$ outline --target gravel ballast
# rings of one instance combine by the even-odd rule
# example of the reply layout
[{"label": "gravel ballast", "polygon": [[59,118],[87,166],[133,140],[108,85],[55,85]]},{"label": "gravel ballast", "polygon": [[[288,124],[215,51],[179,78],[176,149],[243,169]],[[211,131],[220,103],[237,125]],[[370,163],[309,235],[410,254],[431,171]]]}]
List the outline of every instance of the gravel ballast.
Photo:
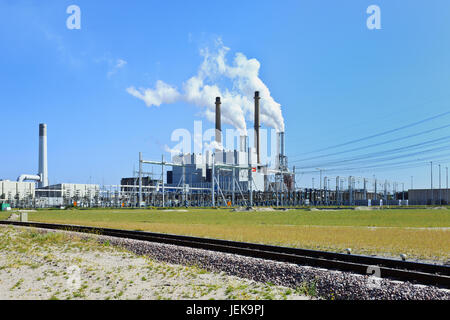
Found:
[{"label": "gravel ballast", "polygon": [[215,252],[199,249],[182,247],[173,245],[152,243],[138,240],[106,237],[102,241],[108,241],[112,244],[122,246],[135,253],[147,255],[156,260],[179,264],[194,264],[211,271],[222,271],[228,274],[261,282],[270,282],[274,284],[295,288],[306,286],[310,288],[320,297],[328,299],[376,300],[380,299],[399,300],[432,300],[439,299],[450,300],[450,291],[430,286],[415,285],[407,282],[395,281],[387,279],[377,280],[372,277],[359,275],[347,272],[333,271],[317,268],[236,255],[232,254]]},{"label": "gravel ballast", "polygon": [[359,275],[348,272],[332,271],[324,269],[279,262],[230,254],[166,244],[162,244],[131,239],[126,239],[97,235],[90,235],[87,237],[96,237],[98,241],[121,247],[139,255],[144,255],[157,261],[179,265],[193,265],[212,272],[223,272],[229,275],[252,280],[262,283],[271,283],[277,286],[282,286],[296,289],[303,288],[307,292],[319,297],[327,299],[384,300],[450,300],[450,291],[431,286],[414,285],[410,283]]}]

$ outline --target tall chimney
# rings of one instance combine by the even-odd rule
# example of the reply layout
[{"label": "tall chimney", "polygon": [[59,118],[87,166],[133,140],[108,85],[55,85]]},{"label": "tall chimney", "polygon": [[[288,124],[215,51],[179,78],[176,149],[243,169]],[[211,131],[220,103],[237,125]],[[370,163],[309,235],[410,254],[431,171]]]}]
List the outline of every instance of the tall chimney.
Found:
[{"label": "tall chimney", "polygon": [[215,117],[215,138],[216,142],[220,144],[222,143],[221,134],[221,102],[220,97],[216,97],[215,106],[216,104]]},{"label": "tall chimney", "polygon": [[281,165],[281,132],[277,132],[276,137],[277,135],[276,146],[276,151],[277,157],[276,168],[279,169],[280,169]]},{"label": "tall chimney", "polygon": [[246,139],[247,137],[243,135],[241,135],[240,138],[240,151],[242,152],[246,152],[247,148],[246,143]]},{"label": "tall chimney", "polygon": [[260,164],[260,138],[259,134],[260,122],[259,118],[260,114],[259,101],[260,97],[259,96],[259,91],[255,91],[254,101],[255,105],[255,118],[254,122],[255,136],[255,146],[257,154],[257,163]]},{"label": "tall chimney", "polygon": [[284,162],[285,150],[284,133],[285,132],[280,132],[280,164],[282,167],[286,164]]},{"label": "tall chimney", "polygon": [[41,177],[41,181],[38,183],[38,187],[47,187],[48,185],[48,177],[47,154],[47,125],[45,124],[39,124],[39,169],[38,173]]}]

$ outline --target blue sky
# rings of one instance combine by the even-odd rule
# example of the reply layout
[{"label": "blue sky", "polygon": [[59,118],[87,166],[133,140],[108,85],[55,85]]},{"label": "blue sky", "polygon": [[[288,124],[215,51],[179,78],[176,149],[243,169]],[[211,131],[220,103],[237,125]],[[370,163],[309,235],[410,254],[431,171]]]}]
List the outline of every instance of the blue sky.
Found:
[{"label": "blue sky", "polygon": [[[326,169],[334,169],[332,162],[432,141],[450,135],[450,128],[446,128],[388,144],[382,142],[422,132],[450,124],[450,115],[439,117],[392,133],[334,148],[330,147],[414,123],[448,111],[450,98],[450,1],[438,1],[244,1],[16,1],[0,0],[0,105],[2,117],[2,150],[0,178],[14,180],[22,173],[37,173],[38,123],[48,123],[49,183],[68,182],[117,184],[121,177],[131,175],[140,150],[148,159],[159,159],[165,151],[164,144],[171,146],[170,135],[177,128],[193,129],[193,120],[204,120],[204,127],[214,126],[200,115],[200,108],[182,101],[150,108],[127,92],[129,86],[153,88],[158,79],[180,88],[185,81],[196,74],[202,61],[200,49],[213,46],[219,37],[229,49],[229,61],[238,51],[260,62],[259,77],[270,90],[272,97],[281,104],[286,130],[286,150],[292,165],[304,168],[297,178],[298,186],[311,186],[313,176],[318,186],[319,173],[305,167],[331,163]],[[425,158],[413,168],[336,170],[323,174],[331,177],[352,175],[401,183],[408,187],[414,175],[414,187],[429,187],[429,160],[448,167],[444,143],[442,151],[400,158],[396,162]],[[66,8],[73,3],[81,7],[81,30],[66,29]],[[367,7],[373,3],[381,8],[381,30],[370,30],[366,27]],[[369,145],[379,144],[370,148],[307,162],[300,159]],[[435,188],[438,180],[436,165],[434,172]],[[412,150],[418,152],[431,148],[426,146]],[[358,164],[342,168],[362,167]]]}]

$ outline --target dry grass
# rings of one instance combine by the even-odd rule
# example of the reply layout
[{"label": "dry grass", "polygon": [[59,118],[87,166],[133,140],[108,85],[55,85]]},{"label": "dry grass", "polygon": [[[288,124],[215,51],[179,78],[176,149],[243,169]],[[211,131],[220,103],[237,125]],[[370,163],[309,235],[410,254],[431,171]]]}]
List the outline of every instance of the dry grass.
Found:
[{"label": "dry grass", "polygon": [[186,212],[166,212],[162,210],[93,209],[91,210],[42,210],[29,214],[29,220],[34,221],[84,225],[133,230],[138,230],[234,240],[341,252],[350,246],[356,254],[376,254],[388,256],[397,256],[401,253],[405,253],[411,258],[447,261],[450,257],[450,210],[420,209],[405,209],[366,211],[343,210],[335,211],[311,211],[299,210],[267,212],[233,212],[229,209],[216,210],[206,209],[190,209]]},{"label": "dry grass", "polygon": [[450,237],[450,231],[443,229],[384,228],[352,227],[317,226],[240,226],[188,225],[152,224],[148,231],[193,235],[204,237],[211,237],[249,242],[264,243],[304,248],[338,251],[342,251],[346,248],[351,247],[354,253],[367,254],[398,255],[405,252],[408,256],[422,259],[428,259],[445,261],[449,259]]},{"label": "dry grass", "polygon": [[[313,249],[328,250],[340,252],[350,247],[355,254],[376,254],[390,256],[397,256],[404,252],[411,258],[445,261],[450,260],[450,230],[445,228],[411,228],[389,227],[368,227],[328,226],[288,226],[284,225],[268,226],[254,225],[232,226],[216,225],[130,222],[92,222],[88,224],[94,226],[166,233],[190,235],[194,236],[279,245]],[[86,221],[70,221],[74,224],[87,225]],[[64,221],[53,221],[59,223]]]}]

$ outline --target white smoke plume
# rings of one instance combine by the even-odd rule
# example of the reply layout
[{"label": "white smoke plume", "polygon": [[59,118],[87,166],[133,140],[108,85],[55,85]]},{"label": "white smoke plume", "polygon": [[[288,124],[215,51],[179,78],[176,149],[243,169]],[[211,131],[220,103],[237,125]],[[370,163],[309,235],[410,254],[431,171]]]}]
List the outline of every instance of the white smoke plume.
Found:
[{"label": "white smoke plume", "polygon": [[165,145],[164,146],[164,150],[169,153],[177,155],[182,153],[182,150],[181,149],[176,147],[172,148],[170,148],[167,144]]},{"label": "white smoke plume", "polygon": [[164,103],[164,104],[168,104],[176,102],[180,97],[180,95],[175,88],[174,88],[160,80],[158,80],[156,84],[156,89],[145,89],[141,88],[138,90],[133,87],[127,88],[127,92],[132,95],[144,101],[148,107],[154,106],[159,106]]},{"label": "white smoke plume", "polygon": [[205,142],[204,145],[204,149],[205,151],[208,150],[212,152],[213,150],[217,150],[224,151],[225,149],[222,144],[216,141],[212,141],[210,142]]},{"label": "white smoke plume", "polygon": [[[260,92],[260,122],[279,131],[284,131],[284,121],[281,110],[281,105],[273,99],[268,88],[259,77],[260,62],[255,59],[248,59],[243,53],[236,53],[232,65],[228,64],[226,58],[227,53],[230,49],[224,46],[220,38],[216,42],[215,51],[211,53],[207,48],[200,51],[204,59],[196,75],[187,80],[182,87],[182,94],[174,87],[167,84],[160,80],[157,81],[155,89],[136,89],[132,87],[127,89],[128,93],[144,101],[148,107],[173,103],[181,100],[200,107],[205,108],[203,113],[210,122],[215,122],[215,97],[221,97],[222,121],[233,126],[240,131],[243,136],[247,134],[246,120],[254,121],[254,103],[253,98],[255,90]],[[231,88],[220,88],[219,84],[225,81],[231,82]]]}]

